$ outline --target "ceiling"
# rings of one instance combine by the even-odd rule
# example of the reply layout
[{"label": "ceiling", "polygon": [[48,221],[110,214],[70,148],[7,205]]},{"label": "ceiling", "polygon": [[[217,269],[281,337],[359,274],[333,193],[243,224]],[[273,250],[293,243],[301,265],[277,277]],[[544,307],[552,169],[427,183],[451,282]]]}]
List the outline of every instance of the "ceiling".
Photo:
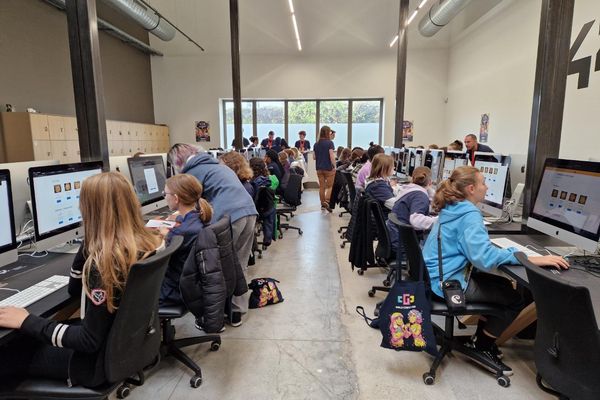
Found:
[{"label": "ceiling", "polygon": [[[363,54],[395,51],[388,46],[397,31],[400,0],[293,0],[303,51],[298,53],[287,0],[239,0],[240,50],[242,54],[290,54],[300,55]],[[206,49],[205,54],[230,54],[229,10],[229,2],[225,0],[146,0],[174,24]],[[502,0],[474,0],[447,26],[431,38],[424,37],[418,33],[418,23],[436,0],[429,0],[409,27],[408,40],[410,48],[447,48],[457,35],[498,4]],[[171,42],[164,42],[151,35],[151,45],[166,55],[190,56],[202,54],[200,50],[179,33]],[[410,14],[421,0],[410,0]]]}]

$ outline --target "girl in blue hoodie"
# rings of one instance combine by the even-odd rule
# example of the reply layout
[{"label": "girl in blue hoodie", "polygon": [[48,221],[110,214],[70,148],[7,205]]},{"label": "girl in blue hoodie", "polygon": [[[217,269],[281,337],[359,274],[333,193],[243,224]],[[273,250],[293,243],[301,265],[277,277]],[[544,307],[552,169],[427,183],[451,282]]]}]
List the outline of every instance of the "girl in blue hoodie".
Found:
[{"label": "girl in blue hoodie", "polygon": [[[450,178],[442,182],[435,195],[433,202],[434,209],[439,212],[439,220],[434,225],[423,248],[423,255],[431,281],[431,289],[438,297],[444,297],[439,284],[438,251],[437,236],[441,226],[441,243],[443,274],[443,281],[454,279],[459,281],[465,293],[466,301],[491,303],[504,306],[506,310],[503,316],[493,315],[485,315],[486,323],[480,322],[472,344],[482,358],[497,365],[507,375],[513,374],[511,369],[498,359],[499,352],[495,346],[495,340],[510,324],[516,317],[524,306],[522,298],[518,291],[513,289],[512,284],[505,278],[485,272],[504,264],[519,264],[514,255],[516,248],[503,249],[497,248],[491,243],[480,212],[475,204],[484,200],[487,189],[484,177],[476,167],[464,166],[454,170]],[[529,257],[532,263],[539,266],[552,266],[558,268],[568,268],[568,264],[562,257],[554,256]]]}]

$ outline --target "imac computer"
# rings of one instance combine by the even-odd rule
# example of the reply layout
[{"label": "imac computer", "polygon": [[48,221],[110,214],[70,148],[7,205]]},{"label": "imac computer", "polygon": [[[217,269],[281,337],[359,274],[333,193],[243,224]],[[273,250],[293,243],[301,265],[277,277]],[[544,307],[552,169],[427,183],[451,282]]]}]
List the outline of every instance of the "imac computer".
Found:
[{"label": "imac computer", "polygon": [[475,162],[474,167],[480,170],[484,177],[488,189],[486,193],[484,201],[476,204],[484,213],[499,218],[503,216],[505,193],[507,192],[507,185],[509,185],[509,169],[511,160],[510,156],[505,156],[494,153],[475,152],[474,156]]},{"label": "imac computer", "polygon": [[444,155],[444,160],[442,176],[442,180],[448,179],[451,175],[454,170],[458,167],[468,165],[468,157],[466,152],[460,151],[455,151],[449,150]]},{"label": "imac computer", "polygon": [[14,220],[10,171],[6,169],[0,169],[0,221],[3,221],[0,225],[0,267],[17,261],[18,257],[16,246],[16,236]]},{"label": "imac computer", "polygon": [[[27,222],[26,221],[32,219],[30,208],[27,203],[29,202],[31,193],[28,174],[29,168],[34,167],[56,165],[60,164],[58,160],[45,160],[43,161],[33,161],[8,163],[0,164],[0,169],[6,169],[10,171],[11,175],[12,199],[14,211],[14,223],[17,237],[22,233],[23,228]],[[28,226],[34,227],[30,222]]]},{"label": "imac computer", "polygon": [[423,165],[431,169],[432,184],[436,185],[441,182],[444,162],[444,151],[436,149],[430,149],[426,151],[425,160]]},{"label": "imac computer", "polygon": [[101,161],[83,163],[67,164],[53,166],[35,167],[29,169],[29,179],[30,183],[36,246],[36,251],[48,250],[52,248],[83,236],[82,219],[79,207],[79,200],[82,182],[89,177],[101,173],[103,165]]},{"label": "imac computer", "polygon": [[[527,226],[550,236],[555,237],[576,247],[568,253],[573,252],[576,248],[593,253],[597,253],[600,234],[600,163],[596,162],[555,159],[546,159],[536,197],[527,222]],[[548,247],[551,252],[555,248]]]},{"label": "imac computer", "polygon": [[[109,158],[110,170],[112,171],[119,172],[125,176],[128,181],[132,182],[131,175],[129,169],[128,162],[127,160],[132,156],[114,156]],[[168,165],[167,160],[167,153],[157,153],[155,154],[145,154],[142,156],[161,156],[165,165]]]},{"label": "imac computer", "polygon": [[164,190],[166,179],[166,170],[161,156],[140,156],[142,157],[128,158],[129,169],[132,180],[133,187],[142,207],[142,214],[146,214],[157,210],[167,206],[166,200],[164,198],[162,192]]}]

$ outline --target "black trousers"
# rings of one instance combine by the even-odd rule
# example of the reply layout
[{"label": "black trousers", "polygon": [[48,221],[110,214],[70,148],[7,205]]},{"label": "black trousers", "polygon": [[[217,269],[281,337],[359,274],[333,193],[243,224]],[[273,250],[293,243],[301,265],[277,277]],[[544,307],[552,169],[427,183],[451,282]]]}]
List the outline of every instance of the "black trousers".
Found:
[{"label": "black trousers", "polygon": [[0,347],[0,384],[3,385],[11,383],[18,379],[26,377],[46,378],[66,381],[68,378],[68,373],[69,361],[73,353],[73,350],[51,346],[28,336],[22,335],[4,346]]},{"label": "black trousers", "polygon": [[487,321],[484,326],[485,331],[496,337],[500,336],[505,329],[510,325],[526,305],[526,301],[521,288],[513,289],[512,283],[507,279],[500,276],[479,271],[473,269],[465,294],[466,302],[480,302],[503,306],[503,313],[496,315],[484,315]]}]

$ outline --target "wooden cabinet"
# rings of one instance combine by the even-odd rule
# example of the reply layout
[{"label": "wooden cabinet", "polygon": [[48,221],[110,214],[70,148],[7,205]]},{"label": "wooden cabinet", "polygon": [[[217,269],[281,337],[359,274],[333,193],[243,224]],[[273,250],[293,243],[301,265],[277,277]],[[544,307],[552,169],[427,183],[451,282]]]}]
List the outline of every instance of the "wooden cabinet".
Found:
[{"label": "wooden cabinet", "polygon": [[[14,112],[10,113],[2,112],[0,116],[0,162],[10,162],[57,159],[62,163],[81,162],[78,131],[76,118],[71,116],[50,115],[34,113]],[[170,147],[169,138],[169,130],[167,126],[155,125],[122,121],[107,120],[106,125],[107,138],[110,156],[122,156],[133,155],[139,152],[146,153],[166,153]]]}]

